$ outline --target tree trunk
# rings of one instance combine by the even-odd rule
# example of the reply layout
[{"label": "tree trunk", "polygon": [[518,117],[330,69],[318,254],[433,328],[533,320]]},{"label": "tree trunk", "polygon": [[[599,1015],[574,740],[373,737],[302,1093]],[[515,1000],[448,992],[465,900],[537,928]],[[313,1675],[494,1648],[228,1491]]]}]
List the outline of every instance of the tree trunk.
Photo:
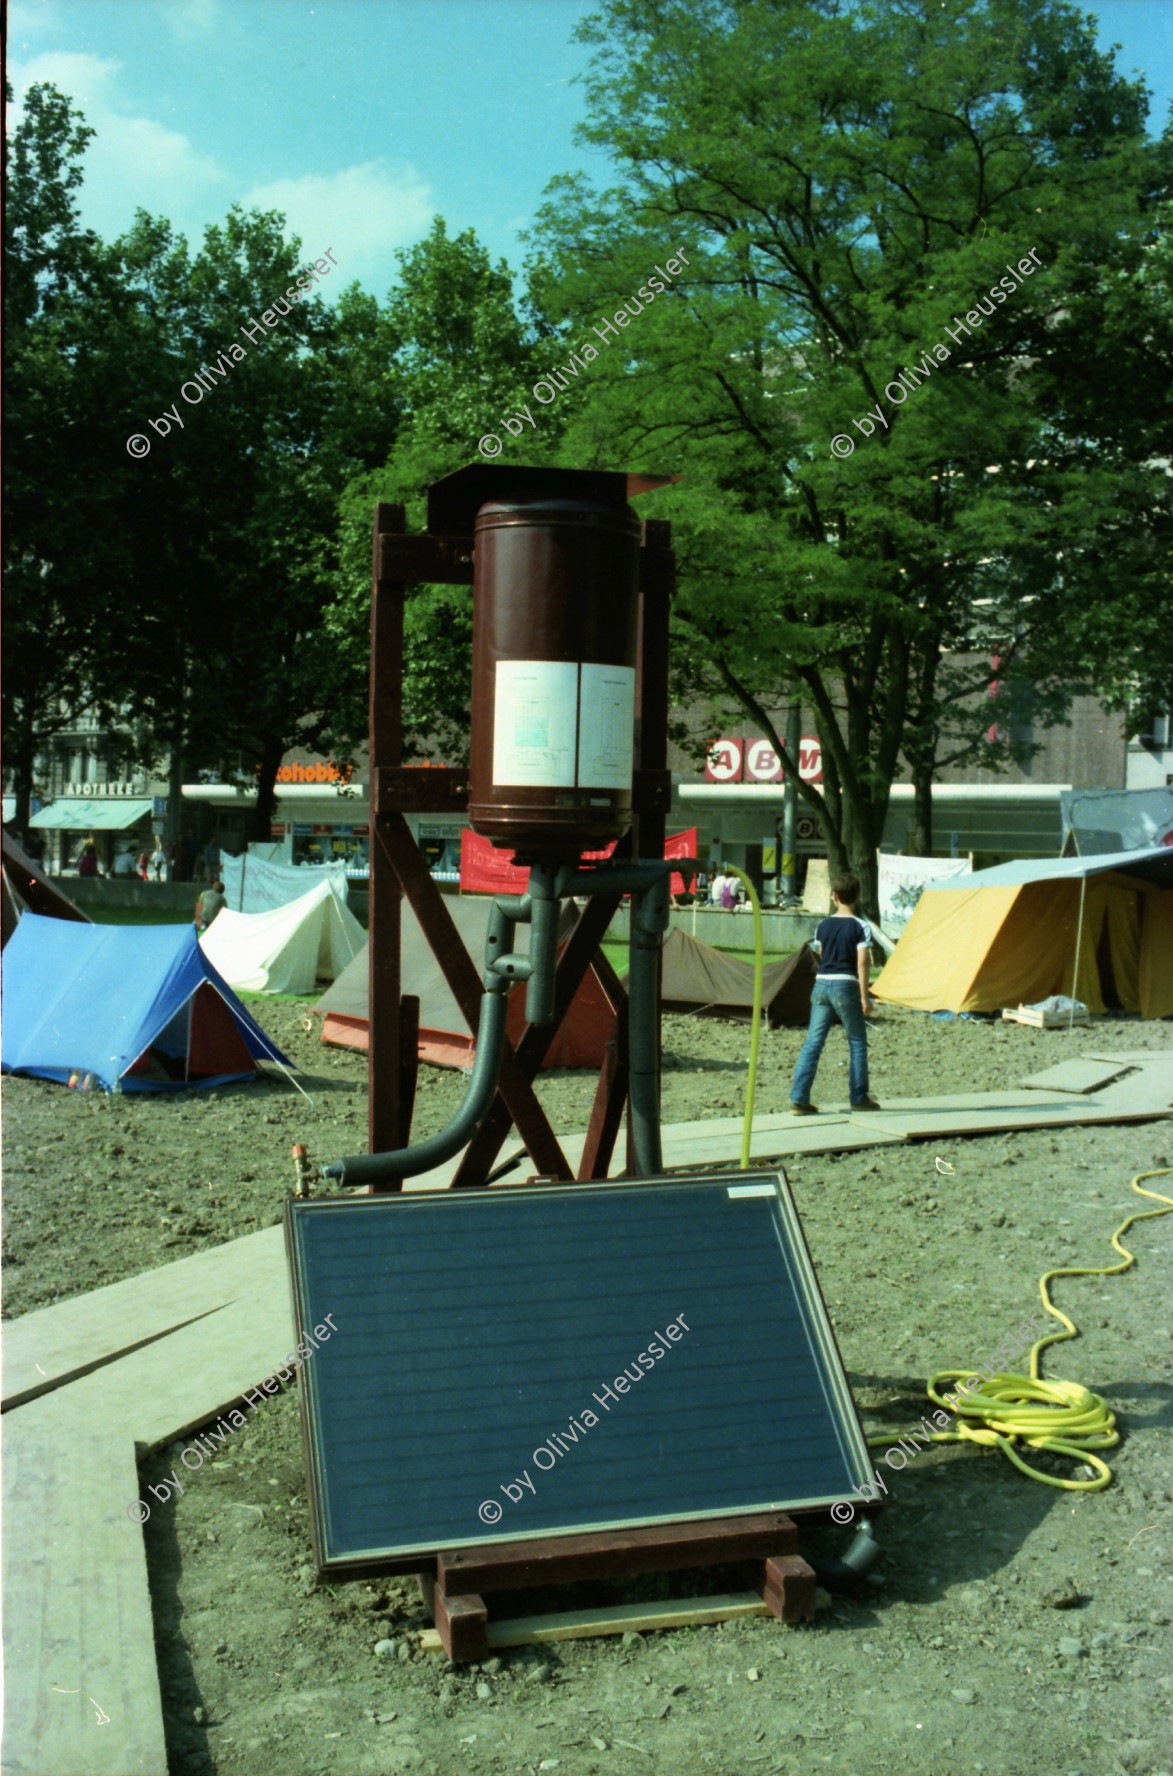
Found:
[{"label": "tree trunk", "polygon": [[30,809],[34,760],[36,743],[32,733],[26,730],[21,733],[12,755],[12,779],[16,805],[11,826],[23,847],[28,845],[30,834]]},{"label": "tree trunk", "polygon": [[912,764],[914,795],[914,816],[906,838],[906,852],[911,855],[926,857],[932,855],[933,839],[933,807],[932,802],[933,766],[931,761],[924,761],[918,758]]},{"label": "tree trunk", "polygon": [[177,840],[182,823],[182,787],[184,772],[184,762],[183,735],[181,726],[178,722],[172,734],[168,772],[168,800],[165,821],[165,836],[168,841]]},{"label": "tree trunk", "polygon": [[858,909],[861,916],[879,921],[878,860],[878,849],[876,845],[867,841],[857,827],[857,837],[851,848],[850,855],[851,872],[860,882],[860,894]]},{"label": "tree trunk", "polygon": [[281,739],[268,739],[264,744],[261,762],[258,768],[257,800],[249,819],[247,833],[249,842],[267,842],[270,838],[276,802],[276,776],[285,748]]}]

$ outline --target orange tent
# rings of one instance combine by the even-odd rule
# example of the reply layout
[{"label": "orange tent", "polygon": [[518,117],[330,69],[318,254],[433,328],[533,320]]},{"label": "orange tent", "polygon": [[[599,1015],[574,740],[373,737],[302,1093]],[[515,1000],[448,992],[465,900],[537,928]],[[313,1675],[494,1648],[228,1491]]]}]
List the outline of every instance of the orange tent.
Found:
[{"label": "orange tent", "polygon": [[921,1010],[996,1011],[1062,994],[1079,999],[1095,1014],[1114,1004],[1152,1019],[1173,1015],[1173,848],[1155,847],[1138,852],[1013,863],[978,872],[924,892],[873,990],[877,998]]}]

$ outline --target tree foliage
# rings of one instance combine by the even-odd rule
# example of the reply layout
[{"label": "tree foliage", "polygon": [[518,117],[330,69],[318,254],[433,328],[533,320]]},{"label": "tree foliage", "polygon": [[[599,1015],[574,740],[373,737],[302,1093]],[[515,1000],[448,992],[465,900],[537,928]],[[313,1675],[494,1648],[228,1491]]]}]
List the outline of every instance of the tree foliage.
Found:
[{"label": "tree foliage", "polygon": [[3,720],[7,756],[17,797],[16,825],[27,826],[34,759],[40,743],[88,711],[107,715],[125,696],[122,590],[128,571],[136,476],[114,422],[144,370],[144,348],[111,251],[77,221],[80,161],[91,132],[67,100],[50,87],[34,87],[27,96],[22,121],[5,142],[5,278],[4,627]]},{"label": "tree foliage", "polygon": [[400,422],[391,372],[394,342],[380,306],[353,287],[328,308],[301,272],[300,243],[284,241],[281,216],[232,210],[194,252],[165,220],[140,213],[128,235],[108,249],[77,226],[75,197],[88,130],[68,100],[45,86],[33,89],[10,151],[6,317],[12,373],[7,488],[8,648],[4,719],[21,784],[63,707],[132,716],[143,751],[172,757],[174,819],[181,776],[207,766],[259,774],[254,830],[268,836],[276,768],[289,745],[350,748],[365,730],[365,683],[348,670],[326,626],[340,578],[339,492],[354,476],[382,461]]},{"label": "tree foliage", "polygon": [[[333,635],[357,672],[366,670],[372,510],[376,499],[405,504],[409,529],[423,529],[427,485],[476,459],[481,436],[498,429],[501,413],[515,409],[537,374],[536,341],[517,315],[508,266],[493,262],[471,230],[452,238],[439,217],[426,240],[399,254],[400,277],[386,305],[386,323],[395,351],[394,389],[404,417],[393,446],[378,470],[354,478],[343,497],[344,593],[330,620]],[[471,637],[471,596],[467,588],[447,586],[407,587],[405,614],[404,742],[407,755],[427,753],[455,766],[467,760]],[[524,461],[541,461],[553,452],[559,437],[556,421],[522,451]]]},{"label": "tree foliage", "polygon": [[[1092,24],[1060,0],[876,0],[848,7],[831,0],[609,0],[580,30],[594,49],[584,141],[617,160],[623,182],[599,194],[581,177],[556,182],[541,219],[529,272],[534,300],[573,343],[582,328],[615,311],[677,247],[687,254],[688,274],[633,319],[621,342],[592,364],[564,441],[565,459],[680,472],[682,484],[656,496],[657,509],[676,519],[682,569],[677,658],[699,685],[734,697],[784,751],[770,717],[797,685],[822,737],[825,787],[801,792],[824,821],[834,861],[854,864],[874,907],[875,861],[892,782],[907,759],[924,800],[942,752],[1002,754],[964,656],[991,647],[1020,704],[1054,715],[1074,681],[1044,644],[1064,606],[1057,556],[1065,540],[1101,531],[1114,510],[1115,477],[1088,475],[1084,451],[1071,448],[1052,391],[1090,343],[1077,298],[1111,267],[1127,281],[1141,264],[1163,166],[1143,135],[1146,95],[1095,48]],[[1098,415],[1092,403],[1080,417],[1094,449]]]}]

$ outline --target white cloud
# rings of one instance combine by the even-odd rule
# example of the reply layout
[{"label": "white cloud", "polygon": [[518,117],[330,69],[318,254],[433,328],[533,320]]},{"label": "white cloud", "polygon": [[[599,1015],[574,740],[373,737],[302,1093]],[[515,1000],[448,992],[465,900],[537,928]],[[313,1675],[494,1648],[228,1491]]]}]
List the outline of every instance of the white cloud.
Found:
[{"label": "white cloud", "polygon": [[84,53],[44,52],[23,63],[14,76],[15,101],[13,127],[18,118],[24,93],[35,83],[49,83],[72,99],[96,134],[86,150],[79,206],[83,223],[110,240],[131,225],[137,207],[168,217],[183,232],[197,232],[208,214],[227,207],[231,178],[213,157],[198,152],[186,136],[146,116],[129,115],[115,92],[122,65],[114,60]]},{"label": "white cloud", "polygon": [[218,0],[175,0],[166,8],[164,14],[176,37],[184,42],[209,35],[220,27],[221,17]]},{"label": "white cloud", "polygon": [[12,0],[9,12],[8,46],[10,54],[29,47],[25,35],[36,36],[59,29],[60,21],[52,0]]},{"label": "white cloud", "polygon": [[[355,279],[382,295],[394,279],[393,249],[413,244],[427,233],[437,204],[427,179],[410,164],[374,160],[335,171],[283,178],[241,190],[242,181],[213,155],[200,151],[186,135],[145,114],[122,95],[123,64],[115,59],[87,53],[41,51],[12,66],[15,100],[8,128],[15,129],[29,85],[48,82],[71,99],[95,134],[86,151],[78,205],[82,223],[110,241],[131,227],[137,208],[165,218],[198,250],[207,224],[222,220],[230,205],[279,211],[287,218],[286,235],[299,235],[307,258],[318,257],[332,246],[342,275],[334,284],[336,291]],[[181,10],[191,29],[213,19],[219,0],[190,0]]]},{"label": "white cloud", "polygon": [[320,256],[333,246],[344,285],[354,278],[378,288],[392,280],[388,260],[393,249],[413,244],[427,232],[436,206],[426,179],[407,163],[394,167],[376,159],[332,174],[309,174],[253,187],[242,199],[245,208],[281,211],[287,218],[286,236],[299,235],[307,258]]}]

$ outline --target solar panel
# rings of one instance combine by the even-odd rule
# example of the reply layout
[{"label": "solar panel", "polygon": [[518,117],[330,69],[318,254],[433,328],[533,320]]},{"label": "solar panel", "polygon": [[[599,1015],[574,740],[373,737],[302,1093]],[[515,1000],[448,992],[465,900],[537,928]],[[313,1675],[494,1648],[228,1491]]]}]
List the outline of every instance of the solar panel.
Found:
[{"label": "solar panel", "polygon": [[310,1330],[329,1316],[336,1330],[303,1367],[302,1405],[316,1551],[322,1572],[411,1570],[437,1551],[520,1539],[759,1512],[827,1507],[869,1477],[866,1447],[787,1185],[777,1173],[712,1176],[288,1202],[286,1224],[297,1324]]}]

